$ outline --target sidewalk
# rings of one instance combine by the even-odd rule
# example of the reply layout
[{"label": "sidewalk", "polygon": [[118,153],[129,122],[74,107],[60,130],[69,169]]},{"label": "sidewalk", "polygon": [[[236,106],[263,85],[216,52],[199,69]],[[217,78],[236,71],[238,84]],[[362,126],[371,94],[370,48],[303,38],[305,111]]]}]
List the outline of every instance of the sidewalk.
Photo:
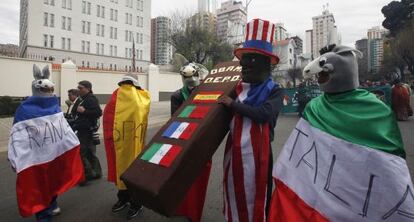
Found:
[{"label": "sidewalk", "polygon": [[[170,103],[171,102],[168,101],[164,102],[155,102],[151,103],[148,128],[157,127],[158,127],[162,125],[167,121],[169,120],[170,116]],[[7,151],[10,130],[13,122],[13,118],[11,117],[9,118],[0,118],[0,152],[4,152]],[[102,136],[102,127],[101,128],[100,126],[99,132]],[[65,107],[62,107],[62,110],[66,110]],[[103,110],[105,106],[103,104],[102,109]],[[101,126],[103,125],[101,121]]]}]

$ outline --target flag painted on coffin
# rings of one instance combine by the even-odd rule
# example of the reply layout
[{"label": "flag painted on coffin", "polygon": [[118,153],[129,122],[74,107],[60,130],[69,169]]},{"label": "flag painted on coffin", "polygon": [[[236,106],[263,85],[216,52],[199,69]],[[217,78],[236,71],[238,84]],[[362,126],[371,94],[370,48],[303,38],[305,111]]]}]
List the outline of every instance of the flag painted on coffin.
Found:
[{"label": "flag painted on coffin", "polygon": [[223,93],[224,92],[217,91],[211,92],[201,92],[197,93],[193,100],[194,103],[216,103],[218,99]]},{"label": "flag painted on coffin", "polygon": [[173,122],[167,129],[163,134],[163,137],[178,139],[186,140],[190,138],[193,133],[194,133],[198,126],[198,124],[197,123],[179,122]]},{"label": "flag painted on coffin", "polygon": [[149,162],[152,163],[166,167],[169,167],[174,161],[180,153],[182,149],[180,146],[165,144],[154,143],[151,146],[143,155],[141,159]]},{"label": "flag painted on coffin", "polygon": [[180,114],[178,117],[182,118],[186,118],[201,119],[205,117],[207,115],[211,108],[210,106],[203,106],[189,105],[184,108],[184,109]]}]

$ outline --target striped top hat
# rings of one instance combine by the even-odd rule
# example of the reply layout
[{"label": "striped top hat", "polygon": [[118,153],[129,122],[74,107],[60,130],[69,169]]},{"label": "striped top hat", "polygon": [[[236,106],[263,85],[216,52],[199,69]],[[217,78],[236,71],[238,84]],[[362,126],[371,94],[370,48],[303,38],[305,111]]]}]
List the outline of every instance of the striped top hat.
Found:
[{"label": "striped top hat", "polygon": [[242,48],[238,48],[234,50],[234,54],[240,61],[243,54],[248,53],[254,53],[261,54],[267,56],[271,58],[271,64],[277,64],[279,61],[279,57],[273,54],[273,44],[275,28],[275,25],[265,20],[258,19],[254,19],[246,25],[246,38]]}]

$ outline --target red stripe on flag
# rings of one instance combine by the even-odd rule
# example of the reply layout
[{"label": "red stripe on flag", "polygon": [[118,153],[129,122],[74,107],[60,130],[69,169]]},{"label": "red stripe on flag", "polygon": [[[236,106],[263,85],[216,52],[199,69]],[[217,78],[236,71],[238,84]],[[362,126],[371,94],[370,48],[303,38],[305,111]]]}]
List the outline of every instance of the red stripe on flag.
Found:
[{"label": "red stripe on flag", "polygon": [[254,122],[252,122],[252,126],[250,131],[253,150],[254,157],[255,161],[255,176],[256,192],[255,197],[254,210],[253,221],[264,221],[266,194],[268,182],[268,174],[270,169],[269,166],[270,149],[269,132],[269,126],[267,122],[261,126]]},{"label": "red stripe on flag", "polygon": [[196,106],[196,107],[190,115],[189,118],[202,119],[207,115],[211,107],[209,106]]},{"label": "red stripe on flag", "polygon": [[243,125],[243,118],[240,114],[235,114],[234,138],[233,141],[234,143],[232,149],[233,154],[232,157],[232,168],[234,181],[234,193],[236,200],[237,210],[239,217],[240,222],[248,221],[248,213],[244,183],[244,175],[243,168],[239,167],[244,165],[243,164],[241,149],[241,141]]},{"label": "red stripe on flag", "polygon": [[114,123],[115,115],[115,111],[117,96],[118,89],[113,92],[113,93],[110,100],[106,106],[105,107],[103,117],[103,130],[105,147],[107,159],[108,173],[108,181],[114,182],[116,184],[117,180],[116,169],[116,160],[115,147],[113,135]]},{"label": "red stripe on flag", "polygon": [[250,40],[248,39],[250,32],[250,23],[247,24],[246,36],[245,41],[246,41]]},{"label": "red stripe on flag", "polygon": [[268,21],[264,21],[263,28],[262,41],[267,41],[268,31],[269,27],[269,23]]},{"label": "red stripe on flag", "polygon": [[[228,200],[227,201],[227,205],[225,201],[224,205],[227,209],[227,219],[228,222],[232,222],[233,221],[232,216],[232,211],[231,206],[229,202],[230,197],[229,199],[228,180],[228,176],[230,168],[230,161],[225,167],[223,184],[224,186],[223,191],[223,195],[225,199],[224,201]],[[231,137],[229,136],[226,143],[225,154],[226,157],[227,152],[231,152],[230,150],[232,142],[231,141]],[[223,213],[225,214],[224,210],[226,210],[226,209],[223,209]]]},{"label": "red stripe on flag", "polygon": [[270,43],[273,44],[274,40],[275,29],[275,25],[273,23],[272,25],[272,29]]},{"label": "red stripe on flag", "polygon": [[269,215],[268,222],[318,222],[328,222],[329,220],[302,200],[298,195],[281,181],[277,179],[275,179],[276,188],[273,193]]},{"label": "red stripe on flag", "polygon": [[80,146],[78,145],[77,147],[73,148],[50,162],[33,166],[21,171],[17,176],[16,187],[17,199],[20,214],[24,217],[30,216],[50,206],[53,197],[58,196],[84,180],[84,176],[83,165],[80,156]]},{"label": "red stripe on flag", "polygon": [[179,137],[181,139],[188,140],[192,135],[194,133],[198,126],[198,123],[190,123],[184,131]]},{"label": "red stripe on flag", "polygon": [[182,148],[174,145],[170,149],[161,160],[159,164],[166,167],[169,167],[179,154],[181,152]]},{"label": "red stripe on flag", "polygon": [[252,40],[257,40],[257,34],[259,23],[259,21],[260,20],[256,19],[254,21],[253,33]]}]

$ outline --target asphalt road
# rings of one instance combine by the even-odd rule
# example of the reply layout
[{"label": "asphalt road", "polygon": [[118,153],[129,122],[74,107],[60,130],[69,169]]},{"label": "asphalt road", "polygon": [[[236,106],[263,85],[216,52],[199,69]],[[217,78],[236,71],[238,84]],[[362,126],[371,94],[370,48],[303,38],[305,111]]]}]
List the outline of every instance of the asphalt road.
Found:
[{"label": "asphalt road", "polygon": [[[111,207],[116,201],[116,189],[113,184],[107,182],[105,177],[95,181],[84,187],[75,187],[57,199],[62,210],[62,214],[56,217],[53,221],[62,222],[95,221],[109,222],[126,221],[126,210],[122,212],[115,214],[111,212]],[[16,200],[15,187],[15,175],[11,170],[7,161],[7,153],[0,153],[0,221],[10,222],[17,221],[34,221],[34,218],[22,219],[18,213]],[[222,159],[224,151],[224,144],[222,144],[216,153],[213,158],[213,163],[203,215],[202,221],[211,222],[217,222],[224,221],[222,214],[222,188],[221,184],[222,176]],[[272,144],[275,158],[276,157],[298,119],[295,115],[282,115],[279,119],[276,131],[276,139]],[[400,127],[404,140],[407,153],[407,160],[412,176],[414,176],[414,118],[406,122],[400,122]],[[159,222],[170,221],[187,221],[182,218],[167,218],[159,215],[146,208],[141,215],[131,221]],[[107,171],[105,153],[103,146],[99,146],[98,153],[105,175]],[[148,129],[148,140],[155,134],[159,126]]]}]

